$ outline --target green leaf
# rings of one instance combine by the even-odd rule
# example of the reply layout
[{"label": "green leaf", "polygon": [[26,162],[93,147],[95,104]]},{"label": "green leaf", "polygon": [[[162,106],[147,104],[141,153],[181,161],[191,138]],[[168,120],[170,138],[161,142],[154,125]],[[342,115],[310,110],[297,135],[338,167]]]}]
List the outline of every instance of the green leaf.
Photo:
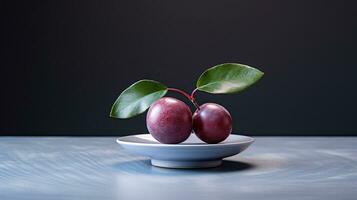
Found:
[{"label": "green leaf", "polygon": [[129,87],[122,92],[113,105],[110,113],[110,117],[119,118],[123,118],[121,119],[133,117],[144,112],[149,108],[151,104],[166,94],[168,90],[166,86],[156,81],[150,80],[140,80]]},{"label": "green leaf", "polygon": [[262,77],[264,73],[252,67],[246,65],[233,63],[227,63],[223,64],[220,64],[206,70],[199,78],[196,84],[198,90],[206,92],[215,94],[236,93],[241,91],[252,85]]}]

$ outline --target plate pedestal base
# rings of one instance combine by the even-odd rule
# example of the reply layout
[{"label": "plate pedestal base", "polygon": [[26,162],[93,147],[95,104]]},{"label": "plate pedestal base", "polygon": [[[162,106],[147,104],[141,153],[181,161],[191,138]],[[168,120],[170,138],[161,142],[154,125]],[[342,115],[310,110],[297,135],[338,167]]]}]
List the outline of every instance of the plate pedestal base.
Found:
[{"label": "plate pedestal base", "polygon": [[168,168],[191,168],[208,168],[220,166],[222,164],[222,160],[217,160],[199,161],[171,161],[163,160],[151,159],[151,164],[154,166]]}]

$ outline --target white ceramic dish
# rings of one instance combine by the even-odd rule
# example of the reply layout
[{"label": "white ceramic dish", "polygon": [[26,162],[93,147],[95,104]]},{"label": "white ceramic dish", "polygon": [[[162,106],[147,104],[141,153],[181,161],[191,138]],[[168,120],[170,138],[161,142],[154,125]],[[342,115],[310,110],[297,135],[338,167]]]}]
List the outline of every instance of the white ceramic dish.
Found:
[{"label": "white ceramic dish", "polygon": [[245,150],[248,146],[254,142],[253,138],[245,136],[232,134],[223,142],[216,144],[207,144],[203,142],[193,133],[185,142],[178,144],[162,144],[157,141],[149,134],[140,134],[138,135],[127,136],[118,138],[117,141],[122,147],[130,152],[140,155],[150,157],[152,165],[160,167],[171,168],[206,168],[219,166],[222,162],[223,158],[235,155]]}]

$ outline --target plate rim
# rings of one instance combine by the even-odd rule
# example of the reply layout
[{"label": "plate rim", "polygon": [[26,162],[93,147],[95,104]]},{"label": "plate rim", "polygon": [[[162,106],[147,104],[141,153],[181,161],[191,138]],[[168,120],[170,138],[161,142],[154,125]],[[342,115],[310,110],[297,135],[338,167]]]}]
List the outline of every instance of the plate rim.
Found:
[{"label": "plate rim", "polygon": [[224,143],[210,144],[206,143],[200,144],[180,144],[182,143],[176,144],[172,144],[152,143],[145,143],[129,142],[120,140],[121,138],[130,137],[141,135],[151,135],[149,134],[133,134],[135,135],[131,135],[119,137],[116,140],[116,142],[121,145],[121,144],[128,145],[140,146],[163,147],[173,147],[171,148],[178,147],[210,147],[225,146],[247,144],[251,144],[256,141],[255,140],[254,138],[249,136],[236,134],[232,134],[230,135],[239,136],[243,136],[249,139],[248,141],[244,141],[231,143]]}]

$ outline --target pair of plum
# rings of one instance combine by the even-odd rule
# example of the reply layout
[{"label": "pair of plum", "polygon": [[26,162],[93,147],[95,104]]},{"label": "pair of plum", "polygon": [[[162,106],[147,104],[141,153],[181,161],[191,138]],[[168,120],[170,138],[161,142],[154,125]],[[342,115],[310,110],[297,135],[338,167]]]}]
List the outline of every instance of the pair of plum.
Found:
[{"label": "pair of plum", "polygon": [[190,135],[192,131],[203,141],[211,144],[218,143],[226,139],[232,131],[232,119],[230,114],[223,106],[213,103],[207,103],[199,106],[193,115],[189,107],[183,102],[177,99],[170,97],[162,97],[151,105],[147,114],[146,122],[149,133],[157,140],[161,143],[168,144],[176,144],[185,141]]},{"label": "pair of plum", "polygon": [[[174,88],[170,88],[160,82],[152,80],[140,80],[128,87],[122,92],[114,103],[110,113],[110,117],[122,119],[131,118],[144,112],[149,108],[146,119],[147,128],[150,134],[158,141],[165,144],[176,144],[185,141],[193,131],[202,141],[211,144],[218,143],[223,141],[228,137],[232,130],[232,121],[230,113],[223,106],[213,103],[207,103],[200,106],[195,99],[195,93],[198,91],[214,94],[232,94],[241,92],[255,83],[263,76],[263,72],[247,65],[236,63],[224,63],[209,68],[203,72],[197,80],[195,89],[189,94],[181,90]],[[197,108],[193,114],[188,106],[183,102],[177,99],[169,97],[164,97],[168,91],[175,92],[184,96]]]}]

